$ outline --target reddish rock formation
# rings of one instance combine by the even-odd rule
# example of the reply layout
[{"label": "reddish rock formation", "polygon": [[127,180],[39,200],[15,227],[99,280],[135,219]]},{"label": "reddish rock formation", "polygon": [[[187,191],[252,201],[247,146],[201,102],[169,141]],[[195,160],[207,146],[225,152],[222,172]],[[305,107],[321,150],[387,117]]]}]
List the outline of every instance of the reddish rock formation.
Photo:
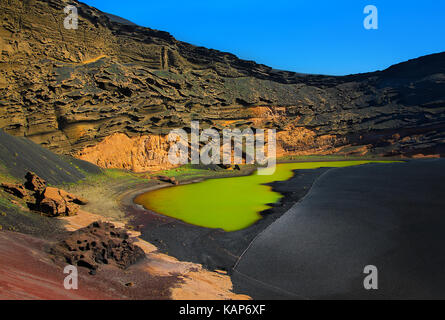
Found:
[{"label": "reddish rock formation", "polygon": [[117,168],[129,170],[136,172],[154,171],[167,169],[175,167],[168,160],[168,151],[170,143],[167,141],[167,137],[159,135],[144,135],[132,137],[122,133],[116,133],[107,137],[102,141],[94,146],[85,148],[73,154],[78,158],[95,164],[104,168]]},{"label": "reddish rock formation", "polygon": [[14,195],[20,198],[24,198],[28,196],[28,192],[23,185],[18,184],[6,183],[2,183],[1,186],[5,191]]},{"label": "reddish rock formation", "polygon": [[[178,280],[176,275],[156,276],[147,272],[144,265],[136,265],[129,273],[127,270],[110,266],[104,266],[103,271],[92,277],[85,268],[78,268],[78,281],[79,285],[77,290],[65,290],[64,285],[64,280],[67,275],[63,272],[67,264],[64,258],[60,261],[55,261],[48,252],[48,247],[55,244],[50,241],[17,232],[1,231],[0,236],[0,299],[13,300],[60,300],[71,299],[75,300],[84,299],[92,300],[115,299],[171,299],[171,287],[179,287],[183,281]],[[125,284],[130,282],[135,283],[133,287],[129,288]],[[144,262],[148,264],[148,259]],[[203,281],[204,285],[208,283]]]},{"label": "reddish rock formation", "polygon": [[48,214],[50,216],[71,216],[76,214],[79,209],[79,204],[86,204],[86,200],[78,197],[63,190],[51,187],[48,187],[38,196],[36,204],[39,210],[44,213]]},{"label": "reddish rock formation", "polygon": [[32,172],[28,172],[25,176],[26,181],[24,184],[25,188],[29,190],[33,191],[39,194],[45,190],[46,186],[46,181],[41,178],[34,173]]},{"label": "reddish rock formation", "polygon": [[29,207],[53,217],[56,216],[71,216],[76,214],[79,208],[79,205],[85,205],[89,202],[83,198],[54,187],[46,187],[46,182],[34,173],[28,172],[25,177],[27,181],[23,185],[19,184],[2,183],[2,188],[6,191],[20,198],[26,198]]},{"label": "reddish rock formation", "polygon": [[126,230],[114,227],[112,223],[101,222],[97,221],[84,228],[77,230],[56,246],[51,249],[51,253],[57,257],[65,259],[67,263],[88,268],[93,275],[101,264],[114,265],[120,268],[124,269],[145,257],[144,251],[138,246],[134,245]]}]

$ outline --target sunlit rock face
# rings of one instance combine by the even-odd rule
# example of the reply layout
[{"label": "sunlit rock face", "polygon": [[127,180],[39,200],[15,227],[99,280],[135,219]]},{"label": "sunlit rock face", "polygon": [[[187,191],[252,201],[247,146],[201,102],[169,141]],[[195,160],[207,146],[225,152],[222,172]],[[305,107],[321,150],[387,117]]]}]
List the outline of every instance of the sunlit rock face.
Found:
[{"label": "sunlit rock face", "polygon": [[168,161],[168,152],[170,144],[167,140],[167,136],[157,135],[145,135],[130,137],[122,133],[114,133],[92,147],[87,147],[75,154],[76,157],[93,163],[104,168],[119,168],[129,170],[136,172],[155,171],[176,167]]},{"label": "sunlit rock face", "polygon": [[[188,128],[192,120],[199,120],[202,128],[273,128],[277,130],[277,150],[279,154],[368,154],[416,156],[445,154],[445,53],[427,56],[391,67],[385,71],[341,77],[300,74],[275,70],[251,61],[241,60],[231,54],[194,46],[177,40],[167,33],[137,26],[82,4],[77,4],[80,17],[77,31],[64,29],[66,2],[61,0],[2,0],[0,14],[0,128],[11,134],[25,136],[59,153],[75,155],[106,167],[129,168],[136,171],[165,166],[165,136],[172,128]],[[111,143],[122,148],[104,148]],[[123,155],[122,147],[133,156]]]}]

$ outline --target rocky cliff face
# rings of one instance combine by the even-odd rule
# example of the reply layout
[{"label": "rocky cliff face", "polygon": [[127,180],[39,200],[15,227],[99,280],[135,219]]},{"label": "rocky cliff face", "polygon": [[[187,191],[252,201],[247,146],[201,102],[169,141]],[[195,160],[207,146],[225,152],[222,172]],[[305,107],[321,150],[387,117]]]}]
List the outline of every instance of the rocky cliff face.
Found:
[{"label": "rocky cliff face", "polygon": [[394,66],[385,71],[341,77],[306,75],[276,70],[253,62],[241,60],[233,55],[180,42],[167,33],[137,26],[74,1],[69,2],[76,5],[80,14],[78,30],[68,30],[62,25],[66,16],[63,10],[68,2],[63,0],[2,0],[0,14],[0,128],[11,134],[27,137],[58,153],[71,154],[105,167],[117,167],[143,171],[164,166],[167,146],[164,135],[174,128],[188,128],[191,120],[199,120],[202,128],[248,127],[277,128],[279,154],[320,154],[343,153],[394,155],[445,154],[445,53],[427,56]]}]

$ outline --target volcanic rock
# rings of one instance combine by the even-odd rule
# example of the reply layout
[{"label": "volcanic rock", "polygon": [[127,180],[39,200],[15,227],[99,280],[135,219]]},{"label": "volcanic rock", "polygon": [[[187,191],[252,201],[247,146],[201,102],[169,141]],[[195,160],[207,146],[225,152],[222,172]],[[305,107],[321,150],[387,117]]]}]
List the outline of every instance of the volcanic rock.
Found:
[{"label": "volcanic rock", "polygon": [[37,200],[37,206],[41,212],[48,214],[50,216],[71,216],[76,214],[79,209],[79,204],[87,204],[86,200],[78,197],[63,190],[52,187],[47,187],[40,195]]},{"label": "volcanic rock", "polygon": [[6,183],[2,183],[1,186],[5,191],[14,195],[20,198],[24,198],[28,196],[28,192],[23,185],[19,184]]},{"label": "volcanic rock", "polygon": [[26,181],[24,184],[25,188],[29,190],[34,191],[38,194],[39,194],[45,190],[46,186],[46,181],[39,177],[39,176],[32,172],[28,172],[25,176]]},{"label": "volcanic rock", "polygon": [[277,130],[277,155],[339,154],[416,155],[445,154],[445,53],[432,54],[395,65],[382,71],[346,76],[311,75],[278,70],[250,61],[242,60],[231,54],[196,46],[176,40],[168,33],[127,23],[74,0],[70,2],[79,9],[79,30],[67,30],[61,26],[66,17],[64,9],[68,2],[62,0],[9,0],[1,2],[0,21],[0,59],[3,63],[0,69],[0,128],[13,135],[24,136],[60,154],[70,154],[103,167],[127,169],[140,172],[171,167],[167,159],[168,142],[165,136],[174,128],[189,129],[191,120],[198,120],[204,129],[269,128]]},{"label": "volcanic rock", "polygon": [[173,185],[178,185],[179,183],[176,179],[175,177],[170,177],[170,183],[175,184]]},{"label": "volcanic rock", "polygon": [[157,176],[153,177],[153,178],[158,180],[161,181],[170,183],[176,185],[180,184],[179,183],[176,179],[175,177],[170,177],[162,175]]},{"label": "volcanic rock", "polygon": [[78,230],[72,233],[65,239],[51,249],[51,253],[56,257],[64,259],[67,263],[90,269],[90,273],[94,274],[101,264],[112,265],[124,269],[144,258],[145,254],[141,248],[135,245],[125,229],[115,228],[113,224],[104,222],[97,221],[84,228]]},{"label": "volcanic rock", "polygon": [[[46,182],[36,174],[29,171],[25,176],[27,181],[23,184],[2,183],[1,186],[4,190],[20,198],[26,198],[29,208],[46,214],[53,217],[60,216],[71,216],[76,214],[79,209],[79,205],[85,205],[89,202],[83,198],[54,187],[46,187]],[[29,191],[35,191],[32,193]]]}]

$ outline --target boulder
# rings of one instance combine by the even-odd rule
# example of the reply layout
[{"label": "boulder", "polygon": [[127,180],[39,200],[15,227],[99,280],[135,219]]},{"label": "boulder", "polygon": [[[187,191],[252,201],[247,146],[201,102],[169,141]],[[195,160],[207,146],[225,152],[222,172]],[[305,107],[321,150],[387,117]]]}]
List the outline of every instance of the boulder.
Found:
[{"label": "boulder", "polygon": [[2,183],[1,186],[4,190],[20,198],[26,198],[28,206],[30,209],[42,212],[50,216],[71,216],[76,214],[79,209],[79,205],[84,205],[88,203],[86,199],[67,192],[61,189],[50,187],[46,187],[46,182],[34,173],[29,171],[25,176],[26,180],[25,185],[8,183]]},{"label": "boulder", "polygon": [[170,177],[162,175],[160,175],[153,178],[155,178],[155,179],[165,182],[171,183],[175,185],[178,185],[179,184],[177,180],[176,181],[175,177]]},{"label": "boulder", "polygon": [[57,257],[62,258],[68,263],[89,269],[91,274],[95,274],[100,265],[104,264],[111,265],[124,269],[145,257],[144,251],[139,247],[135,245],[125,229],[116,228],[113,224],[105,222],[97,221],[84,228],[77,230],[70,235],[51,249],[51,253]]},{"label": "boulder", "polygon": [[19,184],[6,183],[2,183],[1,186],[5,191],[14,195],[20,198],[24,198],[28,196],[28,192],[23,185]]},{"label": "boulder", "polygon": [[60,192],[63,197],[67,199],[67,201],[80,205],[84,205],[88,204],[88,200],[84,198],[78,196],[67,192],[61,189],[59,189]]},{"label": "boulder", "polygon": [[175,184],[173,185],[178,185],[179,183],[176,179],[175,177],[171,177],[170,179],[170,183]]},{"label": "boulder", "polygon": [[76,214],[79,209],[79,204],[86,204],[86,200],[78,197],[63,190],[52,187],[47,187],[41,194],[37,200],[37,206],[41,212],[45,213],[51,216],[71,216]]},{"label": "boulder", "polygon": [[25,176],[26,181],[24,185],[28,190],[34,191],[39,194],[40,193],[46,188],[46,181],[41,178],[33,172],[28,172]]}]

